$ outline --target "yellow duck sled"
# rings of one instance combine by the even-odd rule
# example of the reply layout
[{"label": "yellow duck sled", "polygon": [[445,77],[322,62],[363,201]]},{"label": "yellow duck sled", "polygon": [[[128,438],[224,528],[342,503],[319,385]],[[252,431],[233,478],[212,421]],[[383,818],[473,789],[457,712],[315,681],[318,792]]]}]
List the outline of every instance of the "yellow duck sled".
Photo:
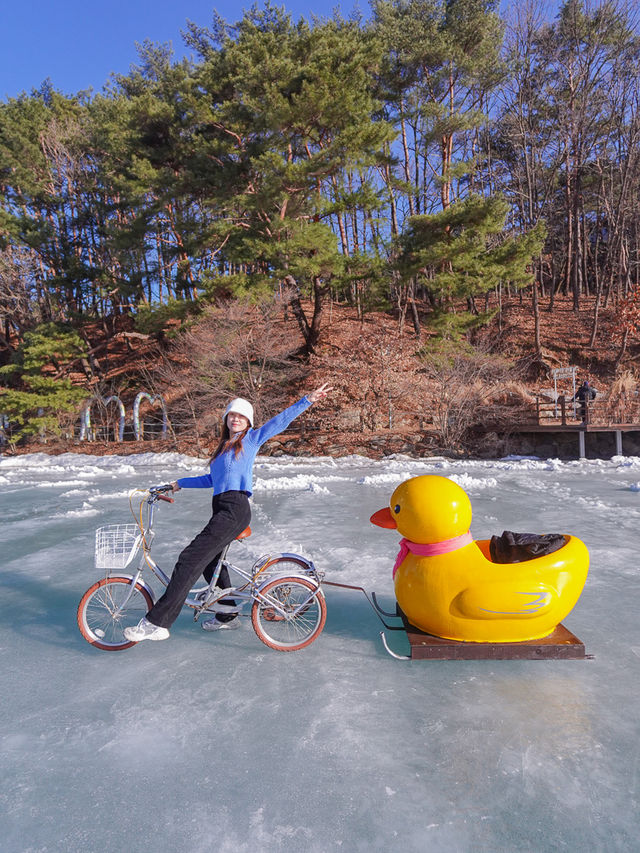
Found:
[{"label": "yellow duck sled", "polygon": [[489,540],[473,540],[469,531],[472,515],[471,503],[465,491],[450,479],[436,475],[425,475],[408,479],[394,490],[388,507],[373,514],[370,521],[379,526],[397,529],[403,538],[394,570],[395,593],[399,605],[411,624],[432,635],[452,640],[485,643],[523,642],[547,637],[575,606],[584,586],[589,568],[589,553],[583,541],[565,534],[565,544],[552,553],[517,563],[495,563],[490,559]]}]

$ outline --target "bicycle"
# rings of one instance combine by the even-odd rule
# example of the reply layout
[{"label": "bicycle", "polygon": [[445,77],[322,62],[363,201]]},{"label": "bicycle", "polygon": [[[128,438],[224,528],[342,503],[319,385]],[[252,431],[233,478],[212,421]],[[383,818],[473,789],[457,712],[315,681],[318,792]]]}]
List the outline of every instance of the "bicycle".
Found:
[{"label": "bicycle", "polygon": [[[321,585],[324,574],[316,569],[313,562],[297,554],[285,553],[264,556],[257,560],[248,571],[227,561],[228,545],[220,555],[210,583],[191,589],[184,605],[194,610],[194,622],[204,613],[232,612],[239,616],[248,616],[242,611],[249,603],[252,626],[259,639],[270,648],[285,652],[295,651],[310,645],[322,632],[326,619],[326,604]],[[138,644],[124,638],[123,628],[137,624],[154,603],[154,592],[142,575],[146,565],[165,587],[170,579],[150,555],[154,535],[154,514],[159,501],[174,502],[167,494],[173,487],[165,485],[134,491],[130,496],[130,506],[137,523],[102,526],[96,530],[95,567],[106,570],[105,576],[91,586],[81,598],[77,613],[78,626],[84,639],[96,648],[107,651],[120,651]],[[215,585],[223,567],[240,580],[237,585],[222,589]],[[137,556],[138,562],[135,574],[124,574],[120,571],[133,564]],[[141,494],[137,515],[133,510],[132,497]],[[243,540],[252,534],[247,527],[235,540]],[[228,605],[221,602],[232,597],[238,604]]]}]

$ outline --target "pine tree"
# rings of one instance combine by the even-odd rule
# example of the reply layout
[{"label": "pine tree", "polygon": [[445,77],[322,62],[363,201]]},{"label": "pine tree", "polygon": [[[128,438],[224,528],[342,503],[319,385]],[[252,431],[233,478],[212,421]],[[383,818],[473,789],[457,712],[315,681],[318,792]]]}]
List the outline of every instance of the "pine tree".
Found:
[{"label": "pine tree", "polygon": [[400,132],[396,148],[401,171],[394,175],[396,190],[406,192],[406,210],[409,215],[430,213],[439,207],[443,209],[474,186],[474,161],[480,154],[480,131],[487,122],[489,98],[505,76],[506,70],[500,54],[503,36],[503,26],[495,10],[496,3],[479,0],[378,0],[374,4],[374,27],[384,45],[385,57],[379,82],[389,116]]},{"label": "pine tree", "polygon": [[435,214],[411,217],[399,242],[398,268],[404,278],[415,277],[427,289],[433,309],[431,323],[443,337],[456,339],[461,333],[488,318],[456,310],[456,304],[488,291],[502,283],[522,288],[532,282],[531,260],[540,250],[544,237],[544,229],[541,223],[522,236],[505,232],[505,221],[510,206],[503,198],[496,195],[485,198],[473,194],[468,199],[458,202]]},{"label": "pine tree", "polygon": [[[253,9],[232,30],[208,35],[213,44],[205,56],[199,84],[217,98],[210,115],[213,126],[235,141],[228,173],[227,211],[221,210],[218,226],[227,239],[222,256],[225,264],[221,272],[234,274],[210,277],[209,285],[226,291],[238,288],[271,287],[280,281],[284,284],[303,337],[302,351],[309,353],[317,346],[324,304],[331,286],[342,280],[347,260],[331,225],[347,208],[357,209],[369,188],[364,179],[356,193],[345,194],[343,177],[345,173],[362,174],[372,164],[382,159],[382,150],[391,133],[387,123],[371,121],[375,106],[371,73],[379,58],[376,40],[365,34],[355,22],[338,19],[310,26],[304,21],[294,24],[288,15],[268,5],[263,12]],[[309,296],[313,307],[307,317],[301,297]],[[215,198],[219,208],[225,206],[225,199]],[[206,39],[202,32],[197,33],[200,45]]]},{"label": "pine tree", "polygon": [[27,437],[37,435],[60,434],[60,414],[72,412],[87,395],[84,389],[72,386],[69,379],[58,377],[50,372],[43,374],[43,368],[53,365],[54,370],[70,359],[79,356],[84,350],[84,344],[76,333],[53,323],[46,323],[25,334],[24,339],[14,355],[13,363],[0,368],[0,375],[3,385],[0,389],[0,410],[9,420],[11,427],[12,442],[15,443]]}]

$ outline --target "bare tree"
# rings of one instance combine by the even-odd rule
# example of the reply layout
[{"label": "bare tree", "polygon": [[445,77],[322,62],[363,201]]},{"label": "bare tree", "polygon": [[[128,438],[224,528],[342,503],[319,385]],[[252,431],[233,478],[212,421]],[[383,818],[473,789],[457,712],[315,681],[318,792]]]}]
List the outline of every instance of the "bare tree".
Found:
[{"label": "bare tree", "polygon": [[425,418],[430,418],[445,450],[458,450],[463,446],[474,426],[486,423],[490,412],[496,417],[498,407],[518,402],[518,395],[509,396],[508,392],[513,384],[513,368],[507,361],[490,354],[471,350],[464,352],[458,349],[450,349],[444,347],[424,353],[422,359],[424,368],[425,386],[423,393],[416,396],[421,401],[420,412]]},{"label": "bare tree", "polygon": [[256,407],[256,420],[264,420],[291,402],[296,393],[294,389],[308,370],[301,363],[290,358],[298,343],[293,321],[283,321],[279,307],[271,299],[260,303],[229,301],[207,309],[196,323],[179,337],[163,362],[157,368],[154,375],[158,384],[170,388],[168,399],[172,420],[177,423],[189,424],[198,441],[209,442],[218,432],[220,424],[220,408],[233,396],[248,397]]},{"label": "bare tree", "polygon": [[327,374],[333,376],[349,403],[335,417],[337,423],[345,429],[357,427],[360,431],[374,431],[399,427],[403,419],[415,416],[413,371],[407,371],[407,365],[414,355],[415,344],[397,336],[395,330],[379,328],[374,335],[362,333],[356,342],[341,351],[323,359]]},{"label": "bare tree", "polygon": [[38,288],[38,269],[37,260],[31,252],[10,245],[0,252],[0,350],[10,351],[12,347],[12,338],[21,339],[23,332],[32,328],[40,322],[51,319],[51,307],[47,292]]}]

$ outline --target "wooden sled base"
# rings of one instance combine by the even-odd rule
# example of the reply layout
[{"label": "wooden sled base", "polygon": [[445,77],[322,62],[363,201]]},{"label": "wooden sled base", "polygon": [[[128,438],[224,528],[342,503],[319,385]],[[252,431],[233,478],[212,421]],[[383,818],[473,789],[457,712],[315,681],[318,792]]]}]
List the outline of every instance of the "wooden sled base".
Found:
[{"label": "wooden sled base", "polygon": [[409,623],[405,616],[401,613],[411,650],[410,659],[415,660],[536,660],[543,659],[550,660],[583,659],[593,657],[585,654],[585,645],[573,634],[561,624],[557,626],[553,633],[545,638],[522,642],[496,643],[486,643],[464,642],[435,637],[424,632]]}]

